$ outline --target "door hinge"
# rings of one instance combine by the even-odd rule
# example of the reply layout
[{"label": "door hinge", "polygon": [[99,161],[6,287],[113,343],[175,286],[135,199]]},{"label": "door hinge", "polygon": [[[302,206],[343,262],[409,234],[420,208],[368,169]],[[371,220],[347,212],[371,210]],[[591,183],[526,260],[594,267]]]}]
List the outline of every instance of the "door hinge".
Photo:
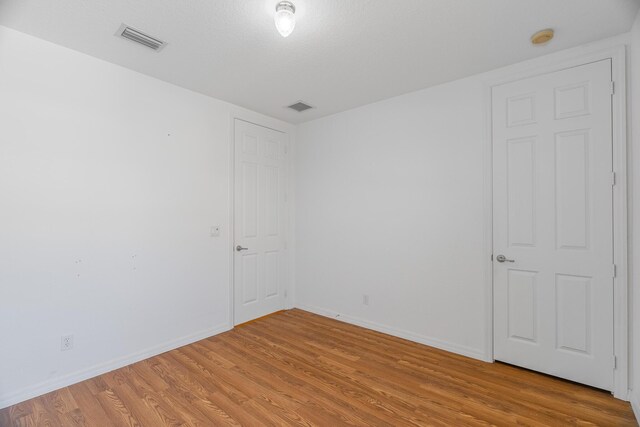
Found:
[{"label": "door hinge", "polygon": [[610,94],[613,95],[615,94],[615,83],[616,82],[612,81],[610,83]]},{"label": "door hinge", "polygon": [[617,275],[617,271],[616,264],[612,264],[612,276],[614,279]]},{"label": "door hinge", "polygon": [[617,363],[617,356],[614,355],[613,360],[613,364],[614,370],[617,369],[618,364]]},{"label": "door hinge", "polygon": [[494,258],[492,253],[490,259],[491,257],[491,261],[493,261],[493,257]]},{"label": "door hinge", "polygon": [[611,182],[612,184],[610,185],[615,186],[616,184],[616,174],[615,172],[611,172]]}]

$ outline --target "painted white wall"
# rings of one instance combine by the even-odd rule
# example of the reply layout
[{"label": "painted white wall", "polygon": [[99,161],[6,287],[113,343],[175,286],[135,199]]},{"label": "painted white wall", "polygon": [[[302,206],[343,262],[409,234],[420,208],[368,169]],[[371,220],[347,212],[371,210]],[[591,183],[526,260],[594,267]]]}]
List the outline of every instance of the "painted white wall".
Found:
[{"label": "painted white wall", "polygon": [[[484,135],[483,88],[478,78],[469,78],[349,111],[300,125],[298,130],[296,227],[297,257],[297,305],[310,310],[333,313],[385,327],[397,334],[408,334],[475,357],[481,357],[484,351],[484,328],[483,195],[482,164]],[[369,306],[363,304],[363,294],[369,295]]]},{"label": "painted white wall", "polygon": [[[231,116],[236,115],[285,130],[291,126],[0,26],[0,322],[0,408],[25,399],[170,348],[220,332],[229,327],[230,253],[229,205]],[[61,335],[74,334],[74,350],[60,352]],[[221,236],[213,239],[209,234],[211,225],[221,225]]]},{"label": "painted white wall", "polygon": [[[299,125],[297,137],[296,271],[297,303],[299,307],[474,357],[488,359],[491,348],[487,320],[491,310],[485,292],[485,275],[490,267],[487,238],[483,235],[486,201],[491,196],[484,194],[483,146],[487,138],[485,85],[499,76],[513,75],[598,50],[629,43],[629,35],[623,35],[498,70],[372,104]],[[362,303],[365,293],[370,298],[368,307]]]},{"label": "painted white wall", "polygon": [[640,421],[640,170],[636,170],[640,165],[640,31],[640,13],[638,13],[630,34],[630,70],[628,74],[628,80],[630,95],[628,99],[630,114],[629,126],[631,133],[629,155],[630,171],[629,175],[630,219],[630,250],[629,254],[632,286],[631,295],[633,303],[631,312],[632,326],[631,331],[632,335],[631,364],[631,383],[632,389],[631,400],[636,416]]}]

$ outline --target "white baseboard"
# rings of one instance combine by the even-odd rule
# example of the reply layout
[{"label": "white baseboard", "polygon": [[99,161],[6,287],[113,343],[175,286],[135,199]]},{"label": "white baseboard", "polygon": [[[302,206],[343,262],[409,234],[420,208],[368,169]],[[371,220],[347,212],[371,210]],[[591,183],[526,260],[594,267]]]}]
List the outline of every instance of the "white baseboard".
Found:
[{"label": "white baseboard", "polygon": [[232,326],[228,324],[224,324],[219,326],[195,333],[188,336],[166,342],[160,345],[126,356],[103,363],[66,375],[41,382],[37,384],[26,387],[7,395],[0,395],[0,409],[16,404],[21,402],[50,392],[94,377],[123,367],[157,355],[230,330]]},{"label": "white baseboard", "polygon": [[640,396],[636,396],[636,393],[631,393],[630,398],[630,402],[635,416],[638,423],[640,423]]},{"label": "white baseboard", "polygon": [[380,324],[355,317],[338,313],[327,309],[304,305],[298,305],[297,308],[306,311],[326,317],[332,318],[344,322],[408,340],[447,351],[483,361],[486,361],[486,355],[484,351],[479,350],[457,344],[447,342],[400,329]]}]

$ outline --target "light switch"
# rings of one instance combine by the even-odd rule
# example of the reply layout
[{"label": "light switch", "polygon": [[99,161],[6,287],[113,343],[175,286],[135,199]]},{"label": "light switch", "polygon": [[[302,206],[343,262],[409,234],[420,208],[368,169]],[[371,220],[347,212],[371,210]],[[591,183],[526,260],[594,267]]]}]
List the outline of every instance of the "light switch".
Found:
[{"label": "light switch", "polygon": [[213,237],[219,237],[220,235],[220,226],[211,226],[210,232],[210,236]]}]

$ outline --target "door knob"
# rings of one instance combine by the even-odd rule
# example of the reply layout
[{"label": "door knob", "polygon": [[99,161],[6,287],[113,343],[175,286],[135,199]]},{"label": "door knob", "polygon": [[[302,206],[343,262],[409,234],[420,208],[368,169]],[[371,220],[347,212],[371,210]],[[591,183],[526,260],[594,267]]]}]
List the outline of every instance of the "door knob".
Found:
[{"label": "door knob", "polygon": [[501,263],[508,262],[515,262],[515,260],[507,259],[504,255],[500,254],[501,255],[497,255],[496,260]]},{"label": "door knob", "polygon": [[241,246],[242,245],[237,245],[236,247],[236,251],[241,252],[239,251],[247,250],[249,249]]}]

